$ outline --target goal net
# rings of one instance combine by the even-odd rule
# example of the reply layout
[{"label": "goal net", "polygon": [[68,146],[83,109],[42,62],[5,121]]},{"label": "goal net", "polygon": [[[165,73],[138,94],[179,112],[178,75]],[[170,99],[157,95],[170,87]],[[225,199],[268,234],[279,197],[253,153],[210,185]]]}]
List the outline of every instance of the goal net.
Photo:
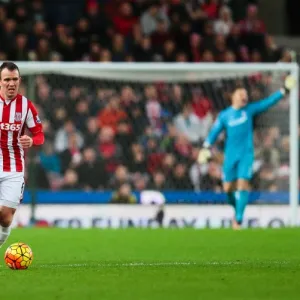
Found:
[{"label": "goal net", "polygon": [[[217,159],[204,166],[199,166],[195,161],[197,153],[217,114],[230,105],[230,90],[237,84],[244,86],[248,91],[251,102],[264,98],[280,88],[287,74],[293,74],[298,79],[298,67],[294,64],[116,64],[70,63],[20,63],[24,94],[35,102],[45,125],[47,141],[42,151],[41,164],[34,172],[39,172],[35,182],[38,188],[47,188],[51,190],[75,189],[88,190],[112,190],[117,188],[118,181],[129,181],[134,191],[153,190],[168,191],[165,198],[171,192],[192,192],[193,199],[176,199],[201,203],[223,203],[221,192],[221,160]],[[292,225],[296,223],[298,195],[298,86],[289,97],[255,119],[255,156],[251,203],[289,203],[291,209],[290,220]],[[88,174],[76,174],[77,166],[90,154],[87,148],[92,148],[101,159],[106,176],[98,176],[99,183]],[[222,153],[224,138],[222,134],[215,145],[218,152]],[[57,153],[62,160],[59,166],[48,158]],[[71,148],[71,157],[65,150]]]}]

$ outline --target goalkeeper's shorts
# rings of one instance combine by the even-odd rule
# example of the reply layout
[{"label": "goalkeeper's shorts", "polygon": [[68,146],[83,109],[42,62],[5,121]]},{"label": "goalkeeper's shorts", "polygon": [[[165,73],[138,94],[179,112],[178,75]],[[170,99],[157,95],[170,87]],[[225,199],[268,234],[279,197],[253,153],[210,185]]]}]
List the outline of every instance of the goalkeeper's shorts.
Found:
[{"label": "goalkeeper's shorts", "polygon": [[225,157],[223,168],[223,181],[226,182],[232,182],[238,180],[238,179],[251,180],[251,179],[253,175],[253,169],[254,155],[252,154],[246,154],[238,159],[234,159]]}]

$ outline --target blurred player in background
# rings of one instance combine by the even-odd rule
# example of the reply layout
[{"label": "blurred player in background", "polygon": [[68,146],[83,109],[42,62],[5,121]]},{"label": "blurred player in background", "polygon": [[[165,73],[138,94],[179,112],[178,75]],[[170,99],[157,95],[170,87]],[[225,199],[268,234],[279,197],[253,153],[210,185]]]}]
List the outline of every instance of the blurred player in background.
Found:
[{"label": "blurred player in background", "polygon": [[249,181],[252,177],[252,167],[254,159],[253,126],[253,119],[256,115],[265,111],[276,104],[281,99],[290,92],[295,83],[294,79],[288,75],[282,88],[265,99],[257,102],[248,104],[248,95],[246,89],[241,87],[235,89],[232,95],[232,103],[230,107],[224,110],[219,114],[204,143],[202,148],[199,153],[198,158],[198,162],[202,164],[208,162],[212,157],[212,153],[211,148],[217,139],[220,133],[225,130],[226,136],[226,140],[223,167],[223,187],[224,191],[227,195],[228,201],[235,209],[235,217],[233,221],[233,229],[239,229],[242,223],[245,209],[248,202],[250,187]]},{"label": "blurred player in background", "polygon": [[[42,145],[44,141],[44,135],[41,122],[34,106],[25,96],[18,94],[21,79],[19,69],[17,65],[11,62],[4,62],[0,67],[0,248],[8,237],[10,233],[10,228],[15,212],[23,197],[24,187],[24,150],[33,146]],[[25,134],[26,127],[31,132],[32,137]]]}]

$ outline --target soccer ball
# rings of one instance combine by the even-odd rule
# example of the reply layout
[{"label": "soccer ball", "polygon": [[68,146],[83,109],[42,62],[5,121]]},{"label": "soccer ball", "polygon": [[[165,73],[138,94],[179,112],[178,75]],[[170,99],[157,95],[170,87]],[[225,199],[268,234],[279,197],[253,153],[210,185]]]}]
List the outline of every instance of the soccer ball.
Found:
[{"label": "soccer ball", "polygon": [[30,247],[24,243],[14,243],[8,247],[5,253],[4,259],[7,266],[11,269],[26,269],[31,265],[33,258],[33,253]]}]

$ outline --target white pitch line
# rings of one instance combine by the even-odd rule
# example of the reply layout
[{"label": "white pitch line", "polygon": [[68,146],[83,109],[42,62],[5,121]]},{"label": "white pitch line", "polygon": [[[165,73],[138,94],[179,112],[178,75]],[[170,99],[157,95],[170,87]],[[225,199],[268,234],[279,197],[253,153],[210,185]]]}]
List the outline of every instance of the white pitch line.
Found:
[{"label": "white pitch line", "polygon": [[[222,262],[216,261],[209,262],[155,262],[151,263],[143,262],[119,263],[111,263],[89,264],[57,264],[59,265],[51,264],[47,264],[36,266],[43,268],[51,268],[55,267],[68,268],[92,267],[106,268],[115,267],[125,267],[123,268],[132,267],[162,267],[175,266],[173,267],[180,266],[225,266],[244,265],[248,265],[249,263],[244,261],[245,262],[239,261],[226,261]],[[264,264],[275,265],[283,265],[289,263],[285,261],[274,261],[272,262],[267,262]]]},{"label": "white pitch line", "polygon": [[81,267],[142,267],[163,266],[182,266],[197,265],[197,263],[193,262],[164,262],[150,263],[136,262],[133,262],[129,263],[110,263],[90,264],[84,264],[86,263],[80,264],[58,264],[60,265],[52,264],[48,264],[40,265],[37,267],[47,268],[56,267],[60,267],[64,268],[64,267],[68,268],[68,267],[72,268]]},{"label": "white pitch line", "polygon": [[[183,266],[224,266],[247,265],[252,264],[255,262],[239,261],[222,261],[224,262],[216,261],[206,262],[155,262],[151,263],[143,262],[116,263],[98,263],[94,264],[90,263],[68,264],[54,264],[56,263],[37,265],[33,267],[37,269],[40,268],[76,268],[89,267],[110,268],[119,267],[128,268],[151,267],[165,267],[172,266],[170,267]],[[262,264],[265,265],[285,265],[289,263],[288,261],[267,261]],[[0,268],[5,266],[0,265]]]}]

